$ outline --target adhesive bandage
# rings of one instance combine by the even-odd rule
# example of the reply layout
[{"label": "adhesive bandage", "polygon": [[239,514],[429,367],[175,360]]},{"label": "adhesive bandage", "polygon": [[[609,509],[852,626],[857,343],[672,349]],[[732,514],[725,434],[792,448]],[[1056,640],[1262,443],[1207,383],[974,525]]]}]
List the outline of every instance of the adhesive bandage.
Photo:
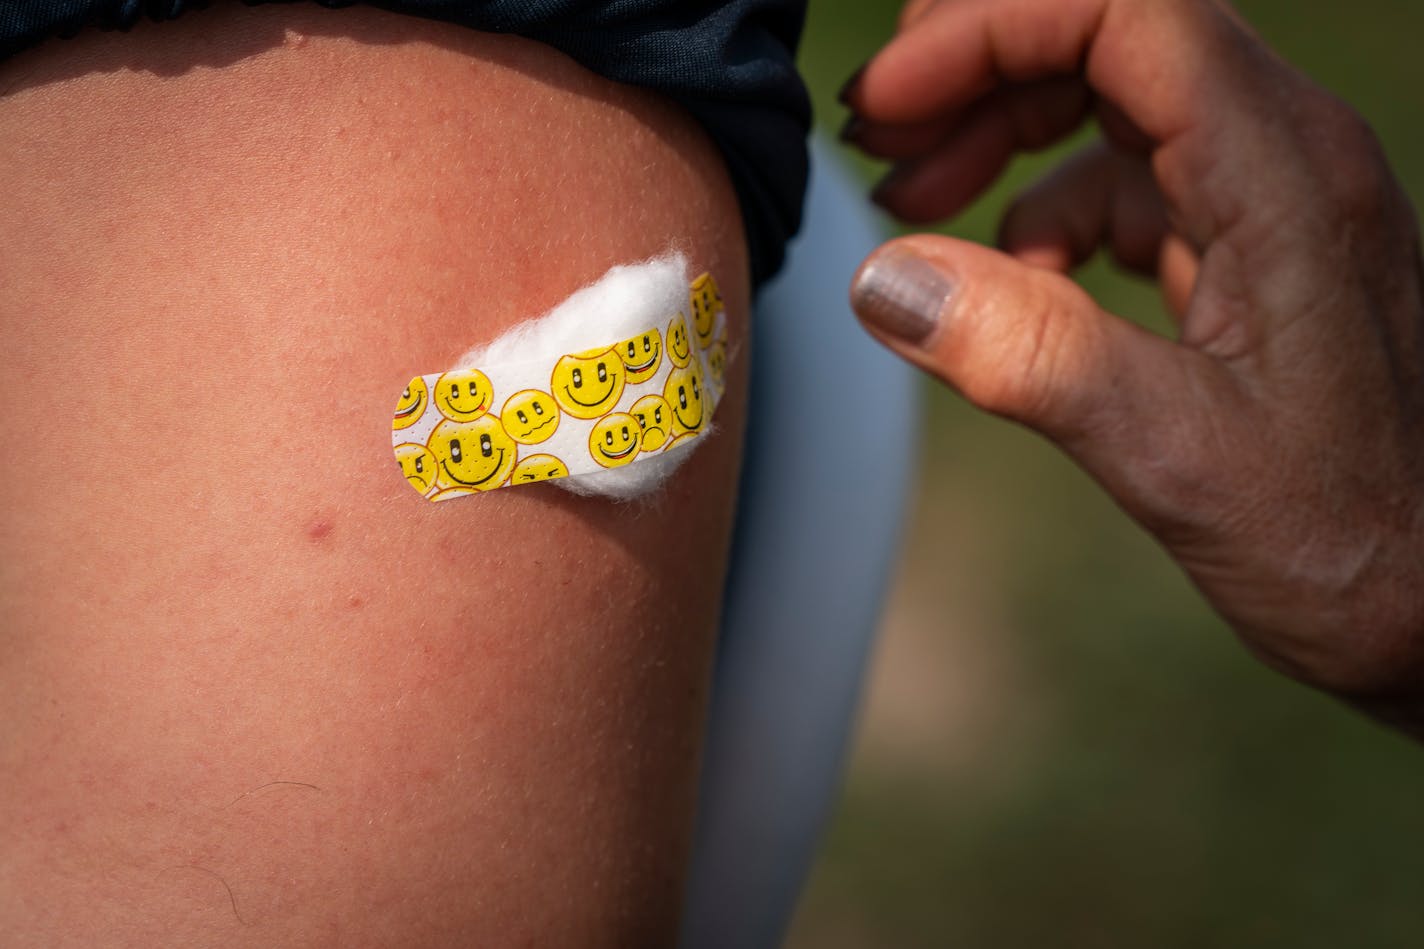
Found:
[{"label": "adhesive bandage", "polygon": [[488,345],[467,353],[452,370],[413,377],[396,404],[392,445],[402,473],[413,488],[430,501],[442,501],[504,487],[551,480],[577,493],[632,498],[662,483],[712,427],[712,417],[724,392],[727,355],[727,319],[714,278],[706,273],[688,283],[686,258],[670,255],[640,264],[617,267],[543,316],[516,327]]}]

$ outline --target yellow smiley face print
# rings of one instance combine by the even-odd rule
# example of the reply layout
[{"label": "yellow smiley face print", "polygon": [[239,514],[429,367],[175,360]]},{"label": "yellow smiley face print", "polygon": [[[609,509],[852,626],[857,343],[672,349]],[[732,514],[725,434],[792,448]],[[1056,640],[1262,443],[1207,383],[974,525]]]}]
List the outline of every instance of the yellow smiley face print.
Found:
[{"label": "yellow smiley face print", "polygon": [[674,435],[700,431],[704,420],[704,390],[700,364],[694,361],[689,367],[675,370],[670,374],[664,388],[664,396],[671,409]]},{"label": "yellow smiley face print", "polygon": [[414,424],[421,417],[428,402],[428,387],[422,377],[414,377],[404,391],[396,407],[393,423],[393,430],[405,429]]},{"label": "yellow smiley face print", "polygon": [[714,278],[708,273],[704,273],[690,284],[690,306],[693,318],[693,325],[701,345],[704,349],[710,344],[713,338],[716,316],[723,308],[721,296]]},{"label": "yellow smiley face print", "polygon": [[666,347],[670,358],[675,366],[679,368],[686,368],[691,358],[691,347],[685,319],[679,312],[670,322],[666,335]]},{"label": "yellow smiley face print", "polygon": [[629,413],[612,413],[594,425],[589,438],[589,452],[598,464],[606,468],[619,467],[633,461],[639,453],[641,430],[637,420]]},{"label": "yellow smiley face print", "polygon": [[569,474],[569,468],[558,458],[549,454],[534,454],[520,460],[513,470],[510,480],[511,486],[525,484],[565,477]]},{"label": "yellow smiley face print", "polygon": [[592,419],[607,413],[615,406],[623,391],[625,380],[625,371],[621,358],[611,349],[563,356],[555,366],[551,378],[551,388],[553,396],[563,410],[580,419]]},{"label": "yellow smiley face print", "polygon": [[630,412],[637,421],[642,431],[640,442],[640,452],[645,453],[656,451],[663,447],[671,432],[672,422],[672,411],[667,401],[661,396],[654,394],[642,397],[632,404]]},{"label": "yellow smiley face print", "polygon": [[560,411],[553,398],[547,393],[534,389],[527,389],[514,394],[505,403],[500,415],[500,420],[507,434],[521,444],[536,444],[547,440],[559,427]]},{"label": "yellow smiley face print", "polygon": [[723,341],[719,340],[713,343],[707,354],[707,360],[712,383],[719,391],[725,387],[726,355],[726,347]]},{"label": "yellow smiley face print", "polygon": [[648,380],[655,374],[661,363],[662,353],[662,344],[661,335],[657,329],[653,328],[644,333],[620,343],[615,349],[625,365],[627,384],[637,384]]},{"label": "yellow smiley face print", "polygon": [[462,489],[485,491],[501,486],[508,477],[516,462],[516,444],[503,429],[497,418],[487,415],[470,422],[441,421],[430,435],[427,445],[437,461],[437,485],[443,489]]},{"label": "yellow smiley face print", "polygon": [[415,443],[403,443],[395,447],[394,452],[403,474],[412,487],[423,496],[429,491],[435,481],[437,470],[437,462],[433,454],[426,446]]},{"label": "yellow smiley face print", "polygon": [[444,417],[453,421],[472,421],[488,412],[493,400],[493,389],[487,376],[477,369],[464,369],[448,372],[440,376],[435,385],[432,399],[437,408]]}]

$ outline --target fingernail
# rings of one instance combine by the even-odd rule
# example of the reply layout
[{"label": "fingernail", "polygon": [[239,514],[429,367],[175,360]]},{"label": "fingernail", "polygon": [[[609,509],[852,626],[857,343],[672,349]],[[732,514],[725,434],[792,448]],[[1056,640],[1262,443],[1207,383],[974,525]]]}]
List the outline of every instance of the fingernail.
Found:
[{"label": "fingernail", "polygon": [[900,187],[901,183],[909,179],[917,166],[911,162],[902,162],[893,167],[874,187],[870,194],[871,201],[883,207],[892,196],[894,191]]},{"label": "fingernail", "polygon": [[942,312],[954,289],[950,280],[923,258],[903,248],[896,248],[877,255],[860,270],[851,291],[852,305],[861,318],[877,329],[911,344],[922,343],[937,326]]},{"label": "fingernail", "polygon": [[857,68],[845,82],[842,86],[837,95],[837,101],[844,105],[848,105],[850,99],[866,68],[868,63]]},{"label": "fingernail", "polygon": [[865,128],[866,122],[858,115],[852,114],[846,120],[839,132],[840,141],[850,144],[856,144]]}]

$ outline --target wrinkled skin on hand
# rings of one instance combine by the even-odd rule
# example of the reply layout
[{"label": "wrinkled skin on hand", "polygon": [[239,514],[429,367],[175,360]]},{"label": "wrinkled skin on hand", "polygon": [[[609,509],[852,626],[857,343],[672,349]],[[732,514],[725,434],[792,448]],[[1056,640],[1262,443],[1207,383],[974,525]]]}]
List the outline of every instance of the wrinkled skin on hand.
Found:
[{"label": "wrinkled skin on hand", "polygon": [[[1005,213],[998,251],[945,237],[918,235],[891,242],[867,259],[851,291],[857,310],[876,337],[988,410],[1026,424],[1060,444],[1162,543],[1254,653],[1273,666],[1424,738],[1424,280],[1416,218],[1369,127],[1350,109],[1279,59],[1223,4],[1199,0],[944,0],[907,6],[898,35],[849,83],[844,97],[854,114],[845,137],[896,164],[874,198],[903,219],[921,223],[953,215],[985,189],[1016,151],[1051,145],[1096,113],[1104,136],[1024,193]],[[1103,310],[1064,275],[1102,246],[1130,269],[1156,278],[1179,325],[1176,340],[1163,339]]]}]

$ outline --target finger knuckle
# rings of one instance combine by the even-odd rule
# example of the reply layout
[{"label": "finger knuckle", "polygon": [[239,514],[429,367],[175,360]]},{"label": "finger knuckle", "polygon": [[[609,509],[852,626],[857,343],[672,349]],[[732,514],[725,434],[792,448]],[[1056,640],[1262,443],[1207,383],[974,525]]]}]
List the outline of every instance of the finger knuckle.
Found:
[{"label": "finger knuckle", "polygon": [[970,304],[975,317],[962,323],[951,354],[962,395],[980,409],[1028,422],[1040,422],[1055,406],[1062,366],[1065,335],[1062,331],[1061,307],[1053,293],[1038,283],[1027,286],[1009,302],[994,298]]},{"label": "finger knuckle", "polygon": [[1376,216],[1386,211],[1393,203],[1392,180],[1379,142],[1372,129],[1359,114],[1343,103],[1323,95],[1310,112],[1313,165],[1322,195],[1335,210],[1351,216]]}]

